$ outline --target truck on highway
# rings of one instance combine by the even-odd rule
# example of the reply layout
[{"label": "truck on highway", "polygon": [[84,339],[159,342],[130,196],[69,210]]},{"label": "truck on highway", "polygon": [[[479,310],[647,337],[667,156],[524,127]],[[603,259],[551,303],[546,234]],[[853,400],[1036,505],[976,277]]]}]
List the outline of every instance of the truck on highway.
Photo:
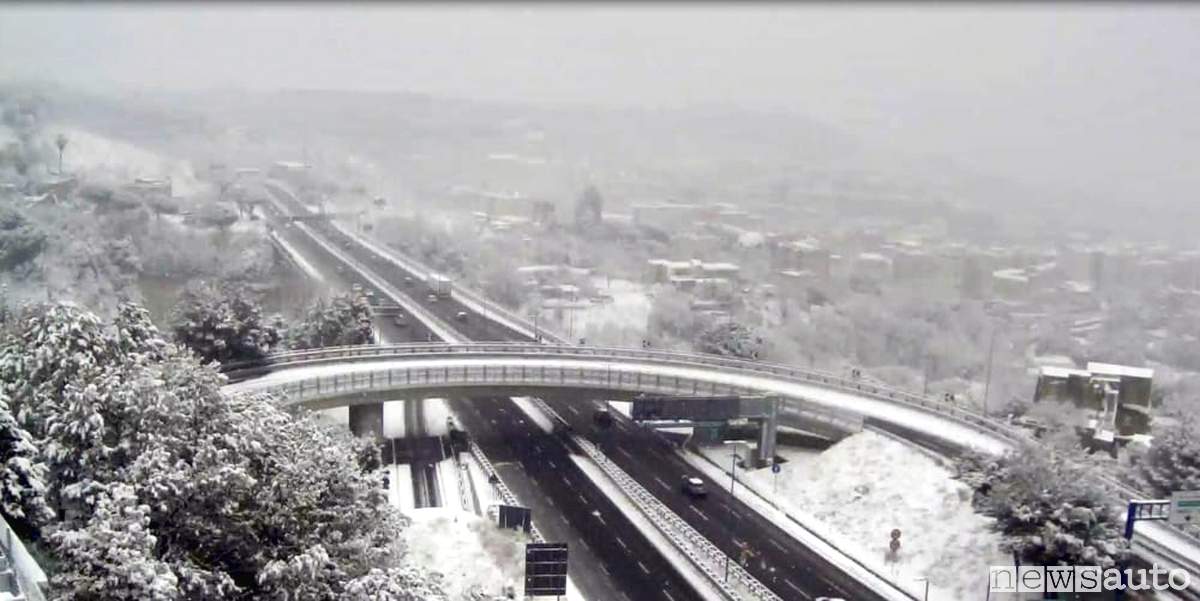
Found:
[{"label": "truck on highway", "polygon": [[452,282],[450,278],[440,274],[430,274],[427,280],[431,293],[441,298],[448,298],[451,294]]}]

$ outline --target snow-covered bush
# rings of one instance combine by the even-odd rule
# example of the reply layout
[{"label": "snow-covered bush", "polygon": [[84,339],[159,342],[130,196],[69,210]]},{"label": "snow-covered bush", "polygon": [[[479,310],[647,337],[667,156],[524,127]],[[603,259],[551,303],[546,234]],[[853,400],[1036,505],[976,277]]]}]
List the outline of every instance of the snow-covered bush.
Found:
[{"label": "snow-covered bush", "polygon": [[347,294],[335,296],[328,301],[320,300],[310,308],[302,321],[288,333],[289,347],[296,349],[306,349],[330,346],[369,344],[374,342],[371,307],[364,296]]},{"label": "snow-covered bush", "polygon": [[1128,551],[1122,532],[1122,517],[1099,487],[1092,483],[1083,466],[1067,453],[1041,446],[1030,444],[1000,458],[979,454],[967,454],[957,463],[957,477],[974,489],[974,504],[981,513],[996,519],[995,526],[1005,537],[1004,548],[1015,554],[1022,563],[1037,565],[1096,565],[1110,567],[1123,560]]},{"label": "snow-covered bush", "polygon": [[351,440],[347,433],[321,424],[308,414],[286,408],[272,397],[227,397],[220,392],[225,378],[192,354],[163,340],[143,308],[125,304],[111,324],[71,304],[30,307],[0,343],[0,452],[0,512],[31,535],[48,542],[56,565],[51,581],[56,598],[97,600],[254,599],[441,599],[438,582],[406,565],[398,539],[407,522],[387,504],[375,478],[379,452]]}]

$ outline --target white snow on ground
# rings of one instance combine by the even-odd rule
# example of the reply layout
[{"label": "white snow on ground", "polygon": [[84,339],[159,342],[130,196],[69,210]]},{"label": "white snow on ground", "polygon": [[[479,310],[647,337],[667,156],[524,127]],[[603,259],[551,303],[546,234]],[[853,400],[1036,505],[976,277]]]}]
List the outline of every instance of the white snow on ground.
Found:
[{"label": "white snow on ground", "polygon": [[392,471],[392,485],[396,490],[394,498],[390,499],[393,505],[406,514],[410,514],[414,511],[416,507],[412,483],[412,473],[410,464],[393,464],[391,467]]},{"label": "white snow on ground", "polygon": [[524,543],[528,542],[524,534],[510,530],[502,530],[485,518],[464,512],[454,508],[430,508],[411,513],[412,524],[403,532],[410,559],[427,569],[443,574],[447,597],[453,599],[465,598],[466,593],[475,588],[494,595],[502,595],[505,585],[513,586],[521,593],[524,565]]},{"label": "white snow on ground", "polygon": [[550,419],[538,408],[534,404],[530,397],[512,397],[513,402],[532,420],[546,433],[553,433],[553,425]]},{"label": "white snow on ground", "polygon": [[628,401],[607,401],[607,403],[612,410],[617,412],[626,417],[631,419],[632,402]]},{"label": "white snow on ground", "polygon": [[190,196],[204,190],[206,186],[196,178],[191,162],[166,157],[153,151],[84,130],[67,127],[52,127],[50,131],[62,131],[70,139],[63,156],[64,172],[132,183],[137,177],[154,178],[171,178],[173,196]]},{"label": "white snow on ground", "polygon": [[439,462],[437,469],[439,491],[442,507],[458,509],[470,513],[474,511],[471,507],[464,507],[461,498],[458,477],[459,467],[454,458],[450,457]]},{"label": "white snow on ground", "polygon": [[403,400],[396,401],[387,401],[383,403],[383,418],[382,433],[385,438],[403,438],[406,434],[405,411],[404,413],[405,405]]},{"label": "white snow on ground", "polygon": [[468,467],[471,477],[471,484],[478,499],[481,511],[486,512],[488,507],[495,503],[499,503],[500,499],[494,497],[493,487],[489,484],[487,476],[479,463],[475,460],[474,456],[470,456],[468,463]]},{"label": "white snow on ground", "polygon": [[[276,235],[272,235],[273,238],[296,263],[309,279],[315,280],[319,284],[324,284],[325,280],[318,270],[296,249],[282,237]],[[383,339],[383,335],[376,333],[381,343],[386,343]]]},{"label": "white snow on ground", "polygon": [[424,405],[424,417],[426,434],[432,436],[449,436],[449,431],[447,424],[447,419],[451,414],[446,404],[446,400],[442,398],[430,398],[425,400]]},{"label": "white snow on ground", "polygon": [[[781,446],[778,453],[788,459],[778,477],[778,495],[774,494],[775,482],[771,470],[739,471],[739,483],[747,484],[764,497],[771,498],[792,515],[817,519],[850,543],[840,548],[907,589],[917,578],[928,577],[931,583],[930,600],[953,601],[975,597],[985,584],[988,566],[1005,564],[1005,557],[998,547],[1001,538],[991,528],[992,520],[973,512],[969,487],[952,479],[950,471],[928,456],[906,444],[869,430],[849,437],[820,454]],[[893,527],[902,530],[900,563],[887,565],[884,560]],[[702,452],[727,471],[728,449],[710,446]]]},{"label": "white snow on ground", "polygon": [[348,407],[337,407],[335,408],[320,410],[314,412],[317,419],[333,424],[348,425],[349,421],[348,412]]},{"label": "white snow on ground", "polygon": [[[584,309],[576,311],[575,322],[576,331],[583,332],[607,327],[626,328],[638,331],[645,331],[653,301],[646,293],[646,286],[637,282],[620,279],[607,280],[604,276],[592,277],[592,282],[598,293],[611,295],[613,302],[601,304],[590,304]],[[626,345],[637,346],[641,340],[627,340]]]}]

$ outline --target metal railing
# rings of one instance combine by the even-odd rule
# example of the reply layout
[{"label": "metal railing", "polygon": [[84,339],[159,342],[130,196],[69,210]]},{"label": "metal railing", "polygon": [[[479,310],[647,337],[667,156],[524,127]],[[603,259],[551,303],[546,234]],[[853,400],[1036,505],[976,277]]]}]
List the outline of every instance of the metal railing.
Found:
[{"label": "metal railing", "polygon": [[[453,384],[476,385],[511,385],[584,387],[675,394],[748,394],[760,392],[755,388],[716,383],[713,379],[655,375],[620,370],[620,364],[646,364],[694,368],[717,368],[721,373],[759,377],[766,376],[785,382],[808,384],[922,410],[957,422],[977,431],[981,430],[1010,445],[1035,441],[1028,434],[1001,422],[949,404],[917,395],[820,371],[706,355],[659,350],[524,343],[494,343],[408,344],[339,347],[280,353],[259,362],[229,365],[226,372],[235,380],[285,368],[392,358],[498,358],[602,360],[612,365],[604,369],[571,367],[476,366],[399,368],[349,375],[311,378],[286,385],[282,389],[300,401],[377,388],[381,383],[371,378],[389,378],[387,385],[398,387],[443,386]],[[1099,483],[1119,498],[1140,498],[1146,495],[1093,469]],[[1175,527],[1170,529],[1196,543],[1200,541],[1195,534]]]},{"label": "metal railing", "polygon": [[[490,482],[500,494],[505,503],[511,505],[515,506],[520,504],[517,498],[499,476],[491,463],[475,441],[469,441],[470,452],[483,469]],[[535,525],[531,524],[531,538],[536,542],[541,543],[545,542],[545,540]]]},{"label": "metal railing", "polygon": [[[735,583],[740,584],[745,593],[757,599],[769,601],[780,601],[779,597],[751,575],[736,561],[729,557],[610,460],[586,438],[573,434],[569,437],[597,465],[649,520],[681,552],[730,599],[739,600],[744,597],[717,572],[717,566],[728,565],[729,575]],[[534,403],[541,411],[560,423],[567,422],[539,398],[533,398]]]},{"label": "metal railing", "polygon": [[[974,411],[905,391],[888,387],[877,383],[843,377],[829,372],[708,355],[639,349],[621,349],[556,345],[538,345],[530,343],[513,343],[546,350],[567,349],[569,354],[595,356],[594,351],[621,352],[620,358],[641,358],[649,360],[680,359],[683,364],[712,366],[760,374],[767,374],[796,382],[812,384],[873,399],[905,405],[937,414],[963,424],[972,429],[985,431],[1007,444],[1035,442],[1027,433]],[[509,327],[520,326],[529,332],[539,331],[547,341],[561,343],[565,341],[561,336],[543,326],[536,327],[529,321],[471,289],[455,283],[452,290],[473,309],[484,307],[493,319],[503,317]],[[329,222],[340,234],[353,240],[377,257],[416,274],[437,272],[422,263],[395,250],[348,232],[337,223]],[[1143,493],[1092,469],[1093,474],[1104,488],[1127,499],[1146,497]],[[1191,540],[1193,544],[1200,544],[1200,534],[1168,525],[1168,529]],[[303,227],[304,232],[318,242],[320,237]],[[281,191],[296,199],[293,194],[281,187]],[[360,265],[354,264],[353,269],[366,270]]]},{"label": "metal railing", "polygon": [[[550,342],[567,342],[561,334],[542,324],[535,325],[526,318],[491,300],[479,292],[456,282],[451,282],[452,293],[465,305],[531,338],[537,333]],[[439,272],[420,261],[388,246],[384,243],[371,240],[348,231],[336,222],[330,222],[331,227],[335,228],[340,234],[358,242],[361,246],[380,258],[394,263],[402,269],[422,277]]]}]

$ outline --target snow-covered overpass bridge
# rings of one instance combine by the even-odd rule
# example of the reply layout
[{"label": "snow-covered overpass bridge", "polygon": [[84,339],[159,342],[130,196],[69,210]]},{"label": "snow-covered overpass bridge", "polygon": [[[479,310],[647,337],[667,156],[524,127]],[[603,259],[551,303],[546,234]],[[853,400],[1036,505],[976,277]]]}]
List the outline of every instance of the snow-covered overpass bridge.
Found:
[{"label": "snow-covered overpass bridge", "polygon": [[[277,354],[258,364],[228,366],[229,392],[281,392],[294,401],[319,409],[375,401],[377,392],[402,390],[410,395],[447,396],[454,392],[546,396],[564,394],[579,398],[628,398],[642,392],[689,395],[734,394],[775,394],[789,401],[855,413],[913,431],[953,446],[998,454],[1027,439],[1025,433],[1006,424],[940,401],[823,372],[709,355],[650,350],[522,343],[433,343],[339,347]],[[1139,524],[1135,550],[1148,560],[1200,574],[1200,540],[1160,523]],[[1139,497],[1137,492],[1097,475],[1118,499]]]}]

